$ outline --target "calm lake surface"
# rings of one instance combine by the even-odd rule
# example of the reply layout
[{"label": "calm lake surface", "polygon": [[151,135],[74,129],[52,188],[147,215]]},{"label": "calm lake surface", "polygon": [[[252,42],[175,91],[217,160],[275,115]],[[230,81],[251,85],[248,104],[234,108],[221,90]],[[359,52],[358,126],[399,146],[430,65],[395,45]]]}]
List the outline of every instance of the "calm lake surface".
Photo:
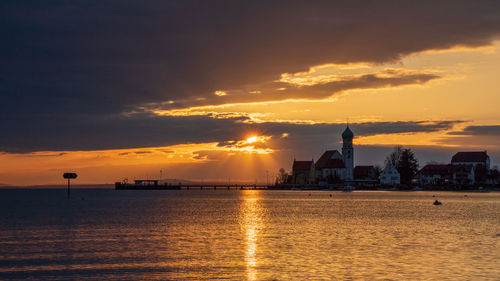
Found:
[{"label": "calm lake surface", "polygon": [[[500,280],[500,193],[408,192],[357,191],[349,193],[333,191],[270,191],[204,190],[156,191],[73,189],[71,199],[67,201],[65,190],[0,190],[0,279],[101,280],[125,279],[198,280],[343,280],[347,279],[422,280]],[[442,206],[432,205],[435,198],[443,202]]]}]

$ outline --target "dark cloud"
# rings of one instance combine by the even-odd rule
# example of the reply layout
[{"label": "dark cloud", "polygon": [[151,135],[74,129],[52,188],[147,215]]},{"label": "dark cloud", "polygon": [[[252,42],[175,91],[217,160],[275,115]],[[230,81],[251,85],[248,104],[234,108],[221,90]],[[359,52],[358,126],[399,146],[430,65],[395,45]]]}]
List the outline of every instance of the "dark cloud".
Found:
[{"label": "dark cloud", "polygon": [[[323,99],[343,91],[355,89],[368,89],[394,87],[415,84],[423,84],[434,79],[440,78],[440,76],[434,74],[421,72],[421,73],[399,71],[395,72],[390,70],[378,73],[344,77],[335,81],[319,83],[312,85],[303,85],[280,82],[272,82],[261,85],[254,85],[250,89],[226,91],[224,96],[210,95],[202,99],[192,99],[170,104],[170,103],[153,104],[145,107],[151,109],[175,109],[181,107],[211,105],[216,105],[230,103],[277,101],[289,99]],[[254,91],[258,91],[257,95]]]},{"label": "dark cloud", "polygon": [[[282,139],[276,138],[273,148],[285,150],[293,153],[296,157],[301,159],[316,158],[327,149],[341,149],[341,134],[345,128],[345,124],[318,124],[312,125],[300,124],[284,124],[264,123],[262,130],[265,132],[275,127],[277,134],[285,132],[290,134],[286,138]],[[349,124],[356,137],[383,134],[416,133],[435,132],[449,129],[463,121],[439,121],[435,122],[417,121],[410,121],[408,122],[372,122]]]},{"label": "dark cloud", "polygon": [[436,143],[444,145],[454,145],[462,147],[466,147],[473,150],[498,150],[498,145],[500,142],[500,125],[493,125],[479,126],[469,126],[465,127],[462,131],[458,131],[448,132],[446,136],[443,137],[436,140]]},{"label": "dark cloud", "polygon": [[139,155],[146,154],[150,154],[153,152],[149,151],[137,151],[133,153]]},{"label": "dark cloud", "polygon": [[[218,142],[222,146],[235,145],[235,140],[241,140],[247,137],[249,133],[274,136],[278,140],[283,133],[289,133],[288,137],[283,140],[283,148],[297,149],[301,141],[306,147],[308,142],[316,142],[320,141],[328,143],[338,139],[340,132],[345,128],[345,124],[303,124],[268,122],[264,123],[252,123],[242,122],[250,119],[245,117],[235,118],[215,119],[208,116],[175,117],[167,116],[158,116],[146,114],[137,114],[130,116],[116,116],[103,119],[90,116],[86,118],[49,118],[33,120],[25,120],[24,126],[16,126],[9,123],[0,123],[0,130],[11,132],[10,138],[0,138],[0,150],[10,152],[54,151],[69,150],[93,150],[164,146],[178,144],[210,142]],[[440,121],[436,122],[418,121],[408,122],[380,122],[353,124],[351,125],[355,130],[356,135],[363,136],[385,133],[389,134],[396,133],[429,132],[448,129],[462,121]],[[289,143],[287,148],[284,143]]]},{"label": "dark cloud", "polygon": [[216,151],[210,150],[212,151],[206,150],[201,150],[193,153],[193,159],[202,160],[208,160],[212,161],[221,160],[228,158],[228,153],[224,151]]},{"label": "dark cloud", "polygon": [[[120,113],[133,110],[139,105],[166,101],[213,97],[213,91],[223,89],[241,89],[248,85],[258,85],[275,82],[281,74],[307,70],[310,66],[327,63],[371,62],[378,63],[396,61],[406,54],[431,49],[445,49],[456,45],[473,46],[487,45],[500,34],[500,1],[492,1],[236,1],[61,1],[1,1],[0,6],[0,37],[0,118],[3,135],[1,146],[6,150],[20,150],[113,148],[126,147],[133,143],[146,146],[198,140],[199,126],[218,133],[224,139],[238,129],[220,125],[225,122],[194,117],[181,119],[148,116],[132,119],[116,117]],[[437,77],[423,76],[394,78],[394,81],[367,76],[355,83],[361,87],[421,83]],[[353,86],[339,83],[311,87],[311,94],[319,97]],[[283,95],[298,96],[298,92],[288,91]],[[227,125],[234,126],[233,120],[227,120]]]},{"label": "dark cloud", "polygon": [[452,135],[456,135],[477,136],[495,136],[500,137],[500,125],[492,125],[488,126],[467,126],[464,130],[460,131],[451,132],[448,134]]}]

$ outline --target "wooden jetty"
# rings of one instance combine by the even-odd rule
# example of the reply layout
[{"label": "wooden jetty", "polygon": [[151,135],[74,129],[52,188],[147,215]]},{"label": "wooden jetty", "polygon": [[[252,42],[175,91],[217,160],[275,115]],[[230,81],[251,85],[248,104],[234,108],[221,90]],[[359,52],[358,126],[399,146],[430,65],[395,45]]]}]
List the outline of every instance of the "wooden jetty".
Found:
[{"label": "wooden jetty", "polygon": [[195,189],[200,190],[216,190],[220,189],[231,190],[248,190],[267,189],[271,187],[266,185],[260,184],[192,184],[184,184],[180,183],[176,184],[161,183],[157,180],[135,180],[134,184],[123,182],[115,182],[115,190],[182,190],[180,189],[189,190]]}]

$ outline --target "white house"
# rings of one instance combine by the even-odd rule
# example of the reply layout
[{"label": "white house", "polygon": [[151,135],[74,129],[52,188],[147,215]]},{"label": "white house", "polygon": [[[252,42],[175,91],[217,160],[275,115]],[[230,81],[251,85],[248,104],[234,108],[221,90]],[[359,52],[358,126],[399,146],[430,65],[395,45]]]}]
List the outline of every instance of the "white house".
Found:
[{"label": "white house", "polygon": [[380,176],[380,184],[383,185],[396,185],[400,184],[400,175],[396,168],[389,162],[388,162],[383,170],[381,171]]}]

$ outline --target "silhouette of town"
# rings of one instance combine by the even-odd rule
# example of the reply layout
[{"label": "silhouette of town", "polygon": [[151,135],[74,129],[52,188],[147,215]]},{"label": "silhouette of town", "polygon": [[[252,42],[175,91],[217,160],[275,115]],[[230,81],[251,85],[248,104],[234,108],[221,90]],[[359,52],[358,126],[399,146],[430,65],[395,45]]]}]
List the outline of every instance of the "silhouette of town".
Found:
[{"label": "silhouette of town", "polygon": [[354,165],[355,149],[353,142],[354,134],[348,124],[341,136],[343,142],[341,152],[337,150],[327,150],[316,160],[293,160],[291,174],[286,173],[284,169],[280,169],[280,174],[276,180],[276,186],[283,188],[297,188],[304,189],[326,188],[371,189],[375,188],[424,190],[425,189],[482,189],[499,185],[500,174],[497,168],[490,168],[490,158],[486,151],[460,151],[453,155],[450,162],[445,164],[429,163],[419,168],[418,160],[411,149],[400,146],[395,147],[394,151],[385,159],[385,168],[373,165]]}]

